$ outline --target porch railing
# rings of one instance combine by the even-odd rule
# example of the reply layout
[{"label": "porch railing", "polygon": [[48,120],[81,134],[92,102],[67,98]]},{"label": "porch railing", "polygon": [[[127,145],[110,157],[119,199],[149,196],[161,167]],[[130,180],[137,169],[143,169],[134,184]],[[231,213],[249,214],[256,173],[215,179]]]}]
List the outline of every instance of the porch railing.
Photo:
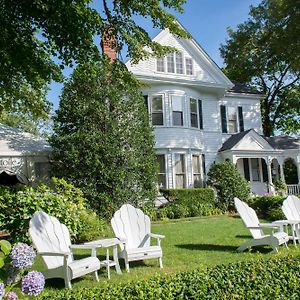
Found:
[{"label": "porch railing", "polygon": [[300,184],[292,184],[287,185],[287,191],[288,195],[300,195]]}]

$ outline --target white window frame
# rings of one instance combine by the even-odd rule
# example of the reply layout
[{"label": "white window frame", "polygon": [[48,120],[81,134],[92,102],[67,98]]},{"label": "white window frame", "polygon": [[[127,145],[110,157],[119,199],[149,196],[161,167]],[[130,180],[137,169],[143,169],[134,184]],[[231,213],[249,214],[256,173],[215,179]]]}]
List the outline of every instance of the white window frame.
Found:
[{"label": "white window frame", "polygon": [[[187,168],[187,154],[186,152],[182,152],[178,151],[180,152],[173,152],[172,155],[173,179],[173,188],[180,188],[182,187],[177,187],[176,182],[176,175],[182,174],[184,175],[183,184],[184,185],[183,188],[187,188],[188,184],[187,179],[188,179]],[[176,173],[176,155],[183,155],[184,161],[183,163],[184,171],[183,173]]]},{"label": "white window frame", "polygon": [[[152,94],[148,96],[148,104],[150,99],[150,103],[149,107],[151,118],[150,116],[151,124],[154,127],[164,127],[166,123],[165,116],[165,95],[163,94]],[[163,124],[161,125],[155,125],[153,124],[153,120],[152,115],[153,117],[153,111],[152,102],[154,97],[161,97],[162,99],[162,111],[161,109],[162,114]]]},{"label": "white window frame", "polygon": [[[238,110],[237,106],[232,105],[228,105],[226,106],[227,122],[227,128],[228,134],[234,134],[239,132],[239,125],[238,114]],[[231,133],[229,123],[233,121],[229,119],[229,109],[232,109],[230,108],[234,109],[235,113],[235,125],[236,131],[232,131]]]},{"label": "white window frame", "polygon": [[[169,94],[170,98],[170,105],[171,119],[170,117],[171,125],[172,127],[176,127],[180,128],[185,127],[185,100],[186,98],[184,94]],[[174,125],[173,118],[173,111],[178,112],[180,111],[173,110],[173,97],[179,97],[181,98],[182,114],[182,125]]]},{"label": "white window frame", "polygon": [[[193,76],[194,74],[194,62],[192,58],[190,57],[186,57],[184,58],[185,64],[185,74],[188,76]],[[187,60],[190,60],[191,62],[191,74],[188,74],[187,69]]]},{"label": "white window frame", "polygon": [[[165,56],[161,57],[157,57],[155,61],[156,61],[156,71],[160,73],[166,73],[166,61]],[[162,59],[163,65],[163,69],[164,69],[163,71],[159,71],[158,68],[158,59]]]},{"label": "white window frame", "polygon": [[[199,109],[198,104],[199,106],[199,100],[198,98],[190,97],[189,98],[189,118],[190,124],[189,122],[189,127],[193,129],[200,129],[200,122]],[[195,100],[196,102],[196,107],[197,123],[197,127],[193,127],[192,124],[192,120],[191,115],[192,117],[191,104],[191,100]],[[195,114],[194,112],[193,114]]]},{"label": "white window frame", "polygon": [[[161,73],[173,74],[178,75],[185,75],[190,76],[194,75],[194,60],[189,56],[185,56],[183,51],[176,51],[178,52],[173,52],[169,53],[163,57],[163,65],[164,71],[162,71],[158,70],[158,59],[162,59],[161,58],[157,57],[155,61],[156,67],[156,72]],[[178,72],[177,65],[177,55],[180,54],[182,59],[182,72],[180,73]],[[170,72],[168,69],[168,56],[171,60],[172,57],[172,64],[174,68],[174,72]],[[191,61],[191,70],[192,74],[187,74],[187,65],[186,61],[187,59]]]},{"label": "white window frame", "polygon": [[[202,161],[202,157],[201,153],[192,153],[192,184],[195,189],[194,183],[195,181],[195,175],[198,176],[200,176],[200,185],[204,184],[203,183],[203,178]],[[198,157],[199,161],[199,172],[195,172],[194,167],[193,159],[194,155],[196,157]],[[201,185],[200,187],[202,187]]]},{"label": "white window frame", "polygon": [[[164,174],[165,178],[165,187],[163,187],[167,189],[168,187],[168,165],[167,161],[168,159],[168,155],[165,153],[156,153],[156,156],[164,156],[164,160],[165,164],[164,169],[165,169],[165,173],[162,173],[161,174],[159,169],[158,173],[158,178],[159,176],[159,175],[163,175]],[[159,188],[161,188],[160,185]]]}]

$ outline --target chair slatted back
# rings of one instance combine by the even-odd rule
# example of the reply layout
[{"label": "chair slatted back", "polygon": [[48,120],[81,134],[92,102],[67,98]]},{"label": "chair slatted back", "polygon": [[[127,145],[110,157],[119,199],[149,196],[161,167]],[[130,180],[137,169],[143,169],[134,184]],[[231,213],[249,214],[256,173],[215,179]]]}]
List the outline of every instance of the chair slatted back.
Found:
[{"label": "chair slatted back", "polygon": [[285,216],[288,220],[300,220],[300,200],[297,196],[291,195],[289,195],[283,202],[282,209]]},{"label": "chair slatted back", "polygon": [[132,248],[145,247],[150,246],[150,239],[145,238],[147,234],[151,232],[151,225],[150,218],[146,215],[139,209],[136,208],[129,204],[125,204],[117,211],[115,213],[111,221],[111,224],[116,237],[121,238],[126,238],[127,242],[127,247]]},{"label": "chair slatted back", "polygon": [[[44,212],[40,211],[35,213],[34,214],[29,225],[29,234],[31,238],[32,242],[38,253],[41,252],[70,252],[70,247],[71,243],[69,231],[65,225],[60,223],[58,219],[47,214]],[[63,265],[63,257],[55,256],[41,256],[44,262],[48,269],[59,267]],[[74,258],[70,255],[69,259],[71,262]]]},{"label": "chair slatted back", "polygon": [[[240,216],[243,222],[246,227],[255,227],[259,226],[259,220],[255,211],[244,202],[237,198],[234,198],[234,201],[236,209]],[[262,230],[260,229],[249,229],[250,232],[253,238],[256,239],[261,238],[264,234]]]}]

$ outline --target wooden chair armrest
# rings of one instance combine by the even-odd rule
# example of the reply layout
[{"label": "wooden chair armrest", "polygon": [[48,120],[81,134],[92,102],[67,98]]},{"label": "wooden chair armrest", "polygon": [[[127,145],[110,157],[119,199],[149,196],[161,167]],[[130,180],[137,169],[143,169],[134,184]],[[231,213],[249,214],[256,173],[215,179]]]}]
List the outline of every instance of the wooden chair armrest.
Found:
[{"label": "wooden chair armrest", "polygon": [[43,256],[58,256],[67,257],[72,254],[70,253],[72,252],[39,252],[36,254]]},{"label": "wooden chair armrest", "polygon": [[154,238],[158,239],[162,239],[166,237],[163,235],[156,234],[152,233],[148,233],[148,236]]},{"label": "wooden chair armrest", "polygon": [[70,248],[73,249],[86,249],[90,250],[89,249],[93,250],[94,249],[102,247],[100,246],[102,245],[90,244],[80,244],[78,245],[71,245]]},{"label": "wooden chair armrest", "polygon": [[277,229],[281,227],[282,225],[270,223],[261,223],[260,222],[259,227],[264,228]]}]

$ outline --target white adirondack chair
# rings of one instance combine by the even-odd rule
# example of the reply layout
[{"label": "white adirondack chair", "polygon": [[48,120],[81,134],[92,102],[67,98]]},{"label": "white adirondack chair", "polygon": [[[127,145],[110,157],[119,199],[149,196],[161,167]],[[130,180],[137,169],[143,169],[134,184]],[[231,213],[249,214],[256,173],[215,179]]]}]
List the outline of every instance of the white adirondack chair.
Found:
[{"label": "white adirondack chair", "polygon": [[297,196],[293,195],[290,195],[283,201],[282,210],[286,218],[290,223],[292,227],[293,233],[292,231],[294,243],[296,246],[296,241],[297,239],[299,243],[300,241],[300,200]]},{"label": "white adirondack chair", "polygon": [[[40,211],[35,213],[34,214],[29,225],[29,234],[32,240],[33,244],[37,251],[38,255],[41,255],[46,268],[46,269],[43,273],[46,279],[51,278],[63,278],[67,288],[71,289],[71,280],[89,273],[93,273],[95,281],[98,281],[98,276],[97,272],[100,268],[100,262],[96,255],[96,250],[97,246],[93,245],[72,245],[69,232],[66,226],[60,223],[57,218],[50,216],[44,212]],[[75,260],[72,253],[72,249],[91,249],[91,257]]]},{"label": "white adirondack chair", "polygon": [[[161,268],[163,267],[162,260],[162,249],[160,243],[161,239],[165,236],[151,233],[151,225],[150,218],[139,209],[136,208],[129,204],[125,204],[117,211],[115,213],[111,221],[112,228],[117,238],[121,240],[123,244],[120,244],[121,250],[119,257],[124,259],[126,269],[129,273],[129,262],[134,261],[157,258],[159,259],[159,264]],[[157,239],[157,246],[151,246],[150,243],[151,238]]]},{"label": "white adirondack chair", "polygon": [[[282,231],[280,232],[274,232],[275,229],[279,229],[281,227],[272,223],[265,223],[261,224],[254,210],[250,207],[244,202],[237,198],[234,199],[235,206],[244,224],[249,230],[253,238],[253,239],[242,244],[237,250],[237,251],[241,252],[245,250],[249,247],[261,245],[269,245],[273,248],[273,252],[278,252],[277,246],[283,244],[287,245],[289,238],[288,234]],[[265,234],[262,229],[270,229],[270,234]]]}]

